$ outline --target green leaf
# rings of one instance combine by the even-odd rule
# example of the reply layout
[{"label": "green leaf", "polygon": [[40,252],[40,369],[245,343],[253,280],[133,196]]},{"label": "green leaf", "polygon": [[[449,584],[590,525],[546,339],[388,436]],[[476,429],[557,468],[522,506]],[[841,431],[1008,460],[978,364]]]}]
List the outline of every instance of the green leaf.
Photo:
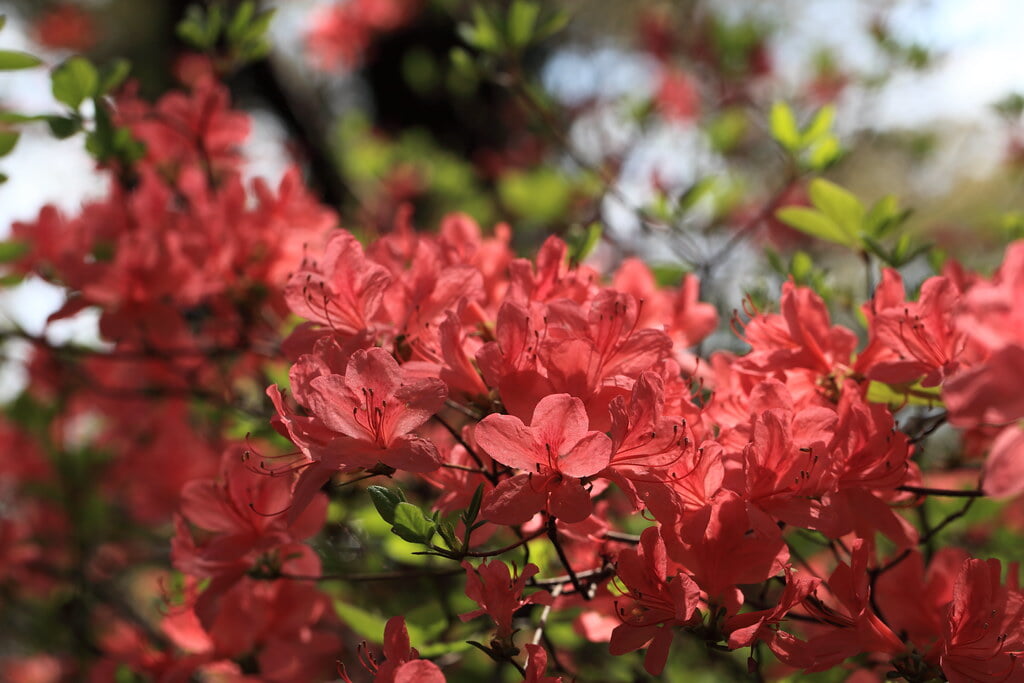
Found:
[{"label": "green leaf", "polygon": [[808,191],[812,204],[838,225],[848,237],[851,245],[856,247],[864,220],[864,207],[853,194],[841,187],[829,181],[817,177],[809,184]]},{"label": "green leaf", "polygon": [[570,240],[569,249],[569,259],[571,264],[578,264],[583,262],[592,252],[599,242],[603,232],[601,223],[593,222],[583,231]]},{"label": "green leaf", "polygon": [[514,0],[508,12],[507,34],[509,43],[512,47],[518,48],[528,45],[533,37],[535,25],[540,11],[540,6],[535,2],[528,0]]},{"label": "green leaf", "polygon": [[273,19],[276,14],[276,9],[269,9],[260,13],[250,22],[248,27],[247,38],[250,39],[257,37],[263,38],[266,34]]},{"label": "green leaf", "polygon": [[898,408],[907,405],[919,405],[931,407],[942,407],[944,404],[941,398],[941,387],[922,387],[919,383],[900,385],[891,385],[881,382],[872,380],[869,384],[866,397],[869,402],[880,403],[886,403],[893,408]]},{"label": "green leaf", "polygon": [[100,95],[106,94],[118,88],[125,80],[131,72],[131,64],[128,60],[122,59],[118,59],[103,69],[100,79],[100,83],[98,91]]},{"label": "green leaf", "polygon": [[272,46],[267,37],[269,26],[275,14],[275,10],[271,9],[254,15],[250,14],[244,26],[232,32],[232,26],[228,28],[227,36],[233,50],[235,59],[240,62],[249,62],[264,58],[270,51]]},{"label": "green leaf", "polygon": [[[346,603],[340,600],[334,600],[335,611],[344,623],[362,638],[381,644],[387,619],[372,613],[358,606]],[[406,618],[406,626],[411,644],[424,656],[437,656],[445,651],[461,650],[464,643],[443,644],[441,649],[427,644],[432,640],[424,628]]]},{"label": "green leaf", "polygon": [[473,24],[460,24],[458,31],[463,40],[468,44],[484,52],[498,52],[502,46],[501,36],[498,31],[494,22],[483,7],[478,4],[473,6]]},{"label": "green leaf", "polygon": [[81,130],[81,120],[77,117],[50,116],[46,120],[52,134],[59,139],[65,139],[75,134]]},{"label": "green leaf", "polygon": [[927,252],[927,260],[934,273],[940,273],[949,257],[948,252],[942,248],[932,246]]},{"label": "green leaf", "polygon": [[803,132],[801,136],[801,146],[808,146],[829,134],[834,122],[836,111],[834,105],[827,105],[818,110],[811,122]]},{"label": "green leaf", "polygon": [[439,71],[432,55],[427,49],[415,47],[406,51],[402,58],[401,67],[403,77],[407,85],[416,92],[426,95],[436,90],[439,77]]},{"label": "green leaf", "polygon": [[565,177],[550,167],[542,167],[532,171],[514,171],[504,174],[498,182],[498,195],[505,206],[523,218],[538,223],[545,223],[555,220],[564,213],[570,203],[572,191]]},{"label": "green leaf", "polygon": [[467,527],[472,525],[476,520],[481,506],[484,488],[481,483],[476,489],[469,505],[462,516],[463,522]]},{"label": "green leaf", "polygon": [[454,70],[461,75],[473,78],[477,77],[476,66],[468,51],[460,47],[453,47],[449,54],[451,64]]},{"label": "green leaf", "polygon": [[192,5],[188,8],[185,18],[180,21],[176,28],[177,35],[185,42],[201,50],[209,50],[214,47],[223,27],[223,18],[220,5],[214,5],[210,6],[208,11],[204,11],[203,7],[196,5]]},{"label": "green leaf", "polygon": [[6,24],[6,15],[0,15],[0,30],[4,29],[3,28]]},{"label": "green leaf", "polygon": [[450,522],[442,521],[437,524],[436,529],[449,549],[454,551],[461,547],[456,537],[454,527]]},{"label": "green leaf", "polygon": [[11,240],[0,242],[0,263],[10,263],[17,260],[29,251],[29,246],[26,242],[20,241]]},{"label": "green leaf", "polygon": [[537,40],[543,40],[563,30],[569,23],[571,19],[570,12],[563,10],[559,10],[549,18],[542,22],[535,35]]},{"label": "green leaf", "polygon": [[804,233],[829,242],[854,247],[858,246],[856,241],[851,239],[836,222],[819,211],[803,207],[790,206],[779,209],[775,215],[779,220]]},{"label": "green leaf", "polygon": [[0,50],[0,70],[18,70],[36,67],[42,64],[42,60],[35,56],[30,54],[18,51]]},{"label": "green leaf", "polygon": [[0,157],[6,156],[13,150],[17,143],[20,136],[20,133],[13,131],[0,130]]},{"label": "green leaf", "polygon": [[772,107],[770,114],[770,128],[773,138],[785,149],[792,152],[799,150],[801,143],[801,134],[795,117],[791,108],[785,102],[775,102]]},{"label": "green leaf", "polygon": [[71,58],[55,69],[52,75],[52,90],[54,98],[73,109],[77,110],[85,100],[98,94],[99,76],[97,71],[90,61],[82,57],[76,56]]},{"label": "green leaf", "polygon": [[864,218],[863,227],[865,233],[877,238],[883,237],[903,223],[910,214],[910,210],[901,210],[896,197],[892,195],[887,195],[873,204]]},{"label": "green leaf", "polygon": [[335,600],[334,605],[336,612],[343,622],[358,635],[365,639],[381,642],[386,621],[385,619],[353,605],[345,603],[340,600]]},{"label": "green leaf", "polygon": [[405,501],[404,495],[400,489],[394,491],[382,486],[374,485],[369,486],[367,490],[375,507],[382,518],[390,524],[395,524],[395,508],[401,503]]},{"label": "green leaf", "polygon": [[707,126],[706,130],[712,146],[718,152],[727,153],[735,149],[743,140],[748,128],[747,116],[741,108],[731,107],[713,118]]},{"label": "green leaf", "polygon": [[0,112],[0,123],[8,123],[17,124],[48,120],[48,115],[28,115],[11,112]]},{"label": "green leaf", "polygon": [[770,247],[764,247],[764,254],[769,265],[774,272],[784,276],[790,273],[791,269],[789,265],[785,263],[778,251]]},{"label": "green leaf", "polygon": [[237,42],[244,36],[255,13],[255,7],[251,0],[247,0],[238,6],[230,22],[227,27],[226,34],[229,41],[233,42]]},{"label": "green leaf", "polygon": [[407,502],[401,502],[396,505],[394,512],[394,526],[392,531],[404,540],[413,543],[429,543],[436,530],[436,524],[430,519],[425,517],[419,508]]},{"label": "green leaf", "polygon": [[790,266],[790,273],[798,284],[806,284],[808,281],[813,271],[813,262],[810,256],[806,252],[798,250],[793,254]]},{"label": "green leaf", "polygon": [[186,19],[180,22],[176,28],[176,34],[183,42],[192,47],[204,49],[205,35],[201,25]]},{"label": "green leaf", "polygon": [[833,164],[842,155],[842,149],[837,138],[830,136],[813,145],[807,155],[807,164],[810,169],[817,171],[823,171]]},{"label": "green leaf", "polygon": [[688,211],[716,188],[718,181],[715,177],[710,176],[701,179],[689,186],[680,196],[677,201],[678,208],[682,211]]}]

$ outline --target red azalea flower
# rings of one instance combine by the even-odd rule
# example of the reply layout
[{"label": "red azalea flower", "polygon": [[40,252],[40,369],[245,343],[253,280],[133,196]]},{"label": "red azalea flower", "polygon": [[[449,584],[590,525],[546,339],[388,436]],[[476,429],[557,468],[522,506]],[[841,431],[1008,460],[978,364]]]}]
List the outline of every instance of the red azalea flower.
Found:
[{"label": "red azalea flower", "polygon": [[592,510],[589,492],[584,488],[581,478],[595,475],[607,466],[611,457],[611,440],[603,432],[589,431],[589,421],[582,401],[567,394],[555,394],[543,398],[536,406],[530,426],[526,426],[519,418],[508,415],[490,415],[479,423],[475,431],[477,443],[496,461],[514,468],[527,471],[502,482],[484,498],[482,516],[494,522],[511,525],[524,523],[542,509],[565,522],[571,523],[585,520]]},{"label": "red azalea flower", "polygon": [[[373,656],[361,651],[362,664],[374,675],[373,683],[445,683],[445,677],[437,665],[427,660],[420,659],[417,650],[411,646],[404,617],[397,616],[389,619],[385,626],[383,648],[384,662],[378,664]],[[346,683],[353,683],[342,667],[341,676]]]},{"label": "red azalea flower", "polygon": [[371,320],[381,305],[384,292],[391,279],[386,269],[366,257],[360,244],[349,232],[339,231],[330,237],[320,259],[304,258],[298,271],[291,276],[285,289],[285,297],[292,311],[298,315],[324,327],[331,332],[348,338],[373,327]]},{"label": "red azalea flower", "polygon": [[1019,660],[1024,654],[1024,594],[1019,590],[1016,564],[1011,565],[1009,586],[1000,585],[1001,563],[995,559],[984,560],[970,559],[964,563],[957,578],[940,648],[940,664],[950,683],[1024,681],[1024,669]]},{"label": "red azalea flower", "polygon": [[628,609],[616,603],[616,611],[622,622],[612,631],[609,649],[612,655],[620,655],[648,646],[643,666],[652,676],[660,675],[665,666],[676,626],[690,626],[700,621],[701,616],[697,609],[700,601],[700,590],[692,578],[683,572],[683,568],[668,557],[657,527],[647,527],[641,536],[640,546],[636,549],[626,549],[619,554],[616,571],[618,577],[627,590],[626,594],[632,601]]},{"label": "red azalea flower", "polygon": [[560,677],[550,677],[544,675],[547,665],[548,657],[548,653],[542,646],[528,643],[525,648],[529,656],[523,683],[562,683],[563,679]]},{"label": "red azalea flower", "polygon": [[463,561],[462,565],[467,572],[466,595],[476,602],[481,608],[460,615],[460,619],[467,621],[481,615],[486,614],[493,620],[497,628],[495,637],[503,641],[510,641],[513,634],[512,621],[514,613],[520,608],[528,604],[550,605],[554,598],[546,591],[538,591],[524,598],[522,594],[528,580],[540,571],[535,564],[527,564],[522,573],[517,576],[510,573],[507,565],[498,559],[480,564],[476,569],[467,561]]},{"label": "red azalea flower", "polygon": [[84,52],[92,48],[97,43],[97,32],[95,23],[91,15],[84,10],[72,4],[59,4],[44,12],[36,21],[34,27],[35,38],[42,45],[49,48],[64,49],[76,52]]},{"label": "red azalea flower", "polygon": [[[267,389],[278,411],[276,428],[300,446],[302,460],[274,470],[277,474],[290,470],[303,470],[294,488],[290,517],[294,519],[335,471],[348,468],[372,467],[380,463],[392,468],[416,472],[430,472],[440,466],[441,458],[432,441],[410,433],[429,419],[444,403],[446,395],[445,383],[435,378],[415,379],[383,348],[355,351],[348,360],[344,375],[329,374],[330,363],[325,361],[322,366],[328,374],[321,374],[312,378],[293,376],[292,383],[296,398],[310,413],[309,417],[296,415],[287,408],[276,386]],[[330,344],[318,344],[317,349],[329,348]]]}]

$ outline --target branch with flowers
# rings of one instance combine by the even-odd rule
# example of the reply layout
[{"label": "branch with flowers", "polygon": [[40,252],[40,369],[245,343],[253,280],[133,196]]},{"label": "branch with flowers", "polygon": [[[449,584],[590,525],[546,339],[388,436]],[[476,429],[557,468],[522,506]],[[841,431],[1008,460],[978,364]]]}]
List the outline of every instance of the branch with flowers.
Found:
[{"label": "branch with flowers", "polygon": [[[348,217],[306,187],[299,167],[288,168],[277,185],[247,178],[251,118],[235,106],[224,80],[271,50],[265,34],[272,15],[250,1],[189,11],[178,32],[193,49],[181,87],[149,103],[119,65],[103,70],[79,56],[55,66],[50,79],[59,112],[2,115],[3,125],[80,137],[110,188],[72,212],[46,206],[34,220],[16,222],[0,256],[14,277],[38,277],[63,288],[68,298],[49,322],[94,310],[102,345],[65,344],[13,324],[0,339],[28,344],[27,386],[1,420],[0,603],[15,625],[66,621],[66,629],[47,641],[29,630],[0,639],[0,678],[27,682],[37,666],[58,680],[465,681],[668,680],[695,661],[724,679],[772,680],[830,672],[867,679],[1006,681],[1024,680],[1024,599],[1016,564],[978,541],[977,511],[1023,495],[1024,240],[1008,244],[999,267],[987,275],[948,259],[913,289],[900,269],[926,252],[900,231],[908,215],[890,196],[871,204],[821,175],[842,157],[829,106],[816,107],[802,126],[789,104],[758,108],[756,82],[768,69],[756,39],[721,55],[691,36],[675,54],[664,26],[647,18],[643,33],[661,79],[651,117],[690,121],[702,99],[731,98],[754,110],[781,172],[760,199],[697,230],[692,213],[714,190],[702,180],[678,194],[658,178],[653,206],[636,205],[622,188],[623,159],[613,154],[589,163],[562,126],[573,118],[542,99],[530,81],[529,53],[563,28],[568,17],[529,0],[503,4],[476,3],[463,17],[453,64],[511,90],[510,116],[535,116],[547,151],[573,161],[580,216],[600,215],[605,201],[624,204],[645,234],[655,229],[694,270],[666,278],[608,226],[574,224],[568,200],[536,250],[519,248],[517,229],[450,210],[430,224],[401,193],[373,195]],[[794,252],[777,296],[745,297],[722,337],[719,309],[706,298],[726,262],[763,232],[782,228],[850,253],[865,275],[841,325],[820,271]],[[354,0],[328,9],[309,41],[322,69],[371,59],[375,41],[404,29],[430,3]],[[538,188],[517,168],[495,182],[500,203]],[[33,56],[0,50],[0,69],[37,68]],[[954,458],[932,452],[951,434],[958,439]],[[495,164],[526,164],[507,148]]]}]

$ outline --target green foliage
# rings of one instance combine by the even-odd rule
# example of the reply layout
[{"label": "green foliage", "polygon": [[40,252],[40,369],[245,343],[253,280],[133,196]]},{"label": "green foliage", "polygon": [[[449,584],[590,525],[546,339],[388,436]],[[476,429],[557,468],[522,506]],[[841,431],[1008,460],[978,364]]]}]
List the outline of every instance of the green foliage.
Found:
[{"label": "green foliage", "polygon": [[399,503],[406,502],[405,494],[398,488],[392,490],[382,486],[369,486],[367,490],[377,511],[384,520],[390,524],[395,524],[395,511]]},{"label": "green foliage", "polygon": [[28,244],[22,241],[14,240],[0,242],[0,263],[10,263],[19,259],[28,252],[29,248]]},{"label": "green foliage", "polygon": [[901,209],[896,199],[891,195],[883,197],[866,210],[858,198],[845,189],[829,181],[819,178],[809,184],[808,191],[813,208],[794,206],[783,207],[776,212],[776,217],[792,227],[813,237],[865,253],[873,254],[892,267],[901,266],[928,250],[929,245],[916,245],[909,233],[898,234],[889,248],[884,245],[883,240],[890,237],[910,216],[909,210]]},{"label": "green foliage", "polygon": [[52,92],[55,99],[76,111],[80,108],[84,101],[97,95],[99,91],[100,79],[97,69],[87,58],[76,56],[69,59],[55,69],[52,74]]},{"label": "green foliage", "polygon": [[490,10],[481,3],[473,4],[471,21],[462,23],[458,27],[459,35],[466,44],[485,54],[502,55],[508,52],[517,53],[530,45],[546,39],[564,29],[571,18],[567,11],[551,8],[545,10],[544,5],[536,0],[513,0],[505,13]]},{"label": "green foliage", "polygon": [[46,118],[47,123],[52,134],[59,139],[65,139],[70,137],[81,131],[82,127],[82,122],[81,117],[77,116],[51,116]]},{"label": "green foliage", "polygon": [[143,157],[145,150],[144,145],[133,137],[129,129],[116,127],[113,123],[107,108],[97,103],[94,129],[87,134],[86,141],[86,149],[97,160],[104,163],[114,160],[119,160],[127,165]]},{"label": "green foliage", "polygon": [[795,284],[810,287],[827,301],[831,298],[832,292],[827,280],[827,274],[824,269],[815,267],[812,257],[806,252],[801,250],[795,250],[786,262],[779,253],[771,249],[765,249],[765,256],[771,268],[782,277],[791,278]]},{"label": "green foliage", "polygon": [[0,70],[8,71],[11,70],[19,70],[37,67],[42,64],[42,60],[35,56],[30,54],[18,51],[0,50]]},{"label": "green foliage", "polygon": [[831,132],[835,117],[835,107],[828,105],[818,110],[805,127],[801,128],[798,124],[793,110],[785,102],[776,102],[772,107],[769,119],[770,130],[773,138],[800,166],[813,171],[821,171],[829,167],[841,157],[842,150],[837,137]]},{"label": "green foliage", "polygon": [[[100,70],[85,57],[74,56],[55,68],[51,75],[51,87],[54,98],[70,109],[70,113],[24,117],[25,121],[46,120],[52,134],[59,139],[66,139],[86,129],[86,149],[94,158],[103,163],[118,160],[127,165],[143,156],[144,150],[142,144],[135,140],[128,129],[114,126],[104,98],[121,85],[131,72],[131,64],[125,60],[116,60]],[[94,118],[91,127],[87,128],[87,122],[80,110],[85,102],[92,100],[94,107]]]},{"label": "green foliage", "polygon": [[176,27],[177,36],[191,46],[200,50],[209,50],[213,48],[221,33],[223,25],[223,7],[219,4],[215,3],[206,8],[200,5],[191,5],[187,8],[185,16]]},{"label": "green foliage", "polygon": [[570,230],[566,238],[568,249],[568,257],[571,264],[581,264],[593,251],[600,241],[603,231],[602,224],[594,222],[585,228],[577,226]]},{"label": "green foliage", "polygon": [[718,113],[710,120],[705,129],[713,149],[723,154],[727,154],[736,149],[746,136],[750,127],[746,113],[741,108],[733,107]]},{"label": "green foliage", "polygon": [[539,167],[532,170],[517,170],[506,173],[498,181],[498,193],[503,205],[513,214],[533,223],[544,224],[552,223],[561,217],[567,209],[572,196],[572,187],[568,178],[554,169],[547,167]]},{"label": "green foliage", "polygon": [[992,109],[1001,116],[1009,121],[1013,121],[1020,118],[1024,111],[1024,94],[1017,92],[1009,94],[992,104]]},{"label": "green foliage", "polygon": [[130,61],[123,59],[117,59],[100,70],[100,82],[98,94],[102,95],[109,94],[121,86],[130,74],[132,67]]},{"label": "green foliage", "polygon": [[12,152],[18,142],[20,135],[18,132],[6,130],[0,130],[0,157],[6,156]]},{"label": "green foliage", "polygon": [[888,404],[891,409],[897,409],[906,405],[912,405],[930,407],[943,407],[940,387],[924,387],[917,383],[898,385],[892,385],[877,381],[870,381],[866,395],[867,400],[871,402]]},{"label": "green foliage", "polygon": [[400,502],[395,506],[392,532],[404,540],[413,543],[429,544],[438,529],[436,521],[427,516],[417,507],[407,502]]},{"label": "green foliage", "polygon": [[357,114],[352,114],[341,121],[336,130],[334,149],[338,156],[340,166],[354,193],[367,205],[381,199],[382,180],[397,174],[413,178],[427,199],[418,208],[418,215],[426,221],[438,220],[445,214],[452,211],[462,211],[484,224],[492,220],[496,212],[494,205],[473,165],[464,158],[440,147],[423,131],[414,129],[404,133],[395,140],[389,140],[375,133],[370,127],[367,119]]},{"label": "green foliage", "polygon": [[375,508],[382,518],[392,526],[391,531],[404,540],[413,543],[428,545],[438,529],[437,519],[426,516],[419,508],[406,501],[404,493],[399,489],[392,490],[381,486],[372,486],[367,488]]},{"label": "green foliage", "polygon": [[185,16],[176,27],[178,37],[197,50],[210,53],[222,48],[231,67],[236,68],[265,57],[272,47],[266,35],[275,10],[257,11],[256,4],[251,0],[247,0],[238,5],[232,14],[222,3],[214,3],[205,8],[200,5],[189,5]]}]

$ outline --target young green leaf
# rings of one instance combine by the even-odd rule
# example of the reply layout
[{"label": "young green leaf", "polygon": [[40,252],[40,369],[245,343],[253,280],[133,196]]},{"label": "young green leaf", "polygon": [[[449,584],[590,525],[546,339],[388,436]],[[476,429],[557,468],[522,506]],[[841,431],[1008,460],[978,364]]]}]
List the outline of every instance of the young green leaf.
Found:
[{"label": "young green leaf", "polygon": [[804,207],[791,206],[779,209],[775,214],[778,219],[794,228],[811,236],[833,243],[856,248],[858,245],[856,240],[851,238],[835,221],[821,212]]},{"label": "young green leaf", "polygon": [[836,111],[834,105],[826,105],[817,112],[801,136],[801,146],[809,146],[830,134],[835,117]]},{"label": "young green leaf", "polygon": [[569,250],[569,259],[571,263],[576,264],[582,263],[592,252],[599,242],[603,232],[602,227],[600,223],[595,222],[591,224],[579,234],[575,235],[570,241]]},{"label": "young green leaf", "polygon": [[0,130],[0,157],[6,156],[13,150],[17,143],[20,136],[19,132],[6,130]]},{"label": "young green leaf", "polygon": [[65,139],[75,134],[81,130],[81,120],[77,115],[72,117],[51,116],[46,119],[51,132],[57,139]]},{"label": "young green leaf", "polygon": [[467,527],[471,525],[476,521],[480,508],[484,491],[484,487],[481,483],[476,489],[469,505],[462,516],[462,520]]},{"label": "young green leaf", "polygon": [[36,67],[42,64],[42,60],[35,56],[30,54],[18,51],[0,50],[0,70],[18,70]]},{"label": "young green leaf", "polygon": [[54,98],[74,110],[78,109],[84,101],[98,94],[99,82],[99,75],[94,65],[84,57],[76,56],[71,58],[56,68],[52,74],[52,91]]},{"label": "young green leaf", "polygon": [[239,5],[227,27],[226,34],[229,41],[234,42],[241,40],[247,30],[252,19],[255,14],[255,7],[251,0],[247,0]]},{"label": "young green leaf", "polygon": [[677,205],[680,211],[688,211],[691,209],[704,198],[713,192],[718,184],[718,179],[712,176],[708,176],[697,181],[684,190],[677,200]]},{"label": "young green leaf", "polygon": [[461,547],[456,537],[454,527],[450,522],[442,521],[437,524],[436,529],[441,536],[447,546],[450,550],[455,551]]},{"label": "young green leaf", "polygon": [[809,184],[808,191],[812,204],[839,226],[849,239],[851,244],[855,246],[860,235],[864,219],[864,207],[852,193],[837,185],[821,178],[817,178]]},{"label": "young green leaf", "polygon": [[117,88],[123,83],[130,73],[131,69],[131,64],[128,60],[118,59],[102,70],[98,92],[98,94],[103,95],[109,93]]},{"label": "young green leaf", "polygon": [[509,44],[515,48],[520,48],[529,44],[533,38],[535,25],[540,11],[540,5],[530,0],[514,0],[509,9],[507,23],[507,35]]},{"label": "young green leaf", "polygon": [[29,245],[25,242],[21,241],[9,240],[0,242],[0,263],[9,263],[15,261],[29,251]]},{"label": "young green leaf", "polygon": [[498,52],[502,46],[501,35],[491,17],[481,5],[473,5],[473,24],[460,24],[458,28],[459,34],[466,43],[483,52]]},{"label": "young green leaf", "polygon": [[566,10],[558,10],[547,19],[541,22],[539,27],[535,33],[535,40],[543,40],[563,30],[569,23],[571,19],[571,15]]},{"label": "young green leaf", "polygon": [[790,267],[790,273],[798,284],[807,284],[813,272],[813,263],[809,254],[801,250],[797,250],[792,257]]},{"label": "young green leaf", "polygon": [[887,403],[893,408],[898,408],[907,405],[915,405],[926,406],[930,408],[943,406],[940,389],[936,387],[929,388],[923,387],[919,384],[891,385],[877,381],[870,381],[866,395],[867,401],[875,403]]},{"label": "young green leaf", "polygon": [[394,509],[394,518],[392,531],[404,540],[413,543],[428,544],[436,531],[436,524],[430,519],[425,517],[419,508],[407,502],[399,502]]},{"label": "young green leaf", "polygon": [[404,495],[399,488],[394,491],[382,486],[373,485],[369,486],[367,490],[376,509],[383,519],[390,524],[395,524],[395,510],[398,504],[405,501]]},{"label": "young green leaf", "polygon": [[785,102],[775,102],[772,107],[770,115],[770,128],[773,138],[785,149],[792,152],[798,151],[801,144],[801,134],[794,114],[791,108]]},{"label": "young green leaf", "polygon": [[834,136],[830,136],[812,145],[806,157],[807,166],[812,170],[817,171],[823,171],[832,165],[842,154],[842,149],[837,139]]}]

